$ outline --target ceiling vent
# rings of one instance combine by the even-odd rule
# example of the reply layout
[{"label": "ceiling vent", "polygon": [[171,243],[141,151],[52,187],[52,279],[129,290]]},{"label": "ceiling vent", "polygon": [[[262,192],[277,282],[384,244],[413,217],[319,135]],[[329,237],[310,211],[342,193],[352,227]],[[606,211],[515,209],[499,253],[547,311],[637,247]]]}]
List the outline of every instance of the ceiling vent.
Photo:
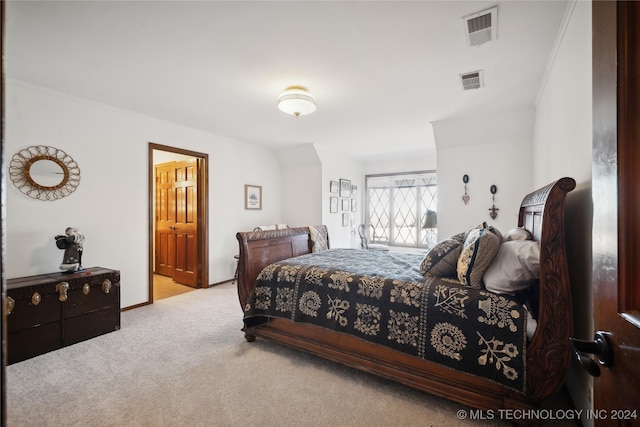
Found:
[{"label": "ceiling vent", "polygon": [[461,74],[460,77],[463,89],[464,90],[478,89],[483,86],[482,71],[477,71],[469,73]]},{"label": "ceiling vent", "polygon": [[477,46],[486,42],[498,39],[497,38],[497,6],[486,10],[463,17],[463,26],[465,38],[467,46]]}]

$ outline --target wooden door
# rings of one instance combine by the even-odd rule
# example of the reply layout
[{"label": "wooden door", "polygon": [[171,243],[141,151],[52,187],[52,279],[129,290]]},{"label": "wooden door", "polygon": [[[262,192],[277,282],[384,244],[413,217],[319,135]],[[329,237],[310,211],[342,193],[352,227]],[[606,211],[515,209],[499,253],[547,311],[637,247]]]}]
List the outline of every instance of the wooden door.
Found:
[{"label": "wooden door", "polygon": [[640,2],[593,2],[593,97],[594,101],[593,128],[593,192],[594,214],[593,241],[593,280],[594,328],[597,333],[598,355],[600,375],[594,378],[594,421],[596,425],[640,426],[640,259],[640,170],[640,68]]},{"label": "wooden door", "polygon": [[156,246],[155,250],[156,262],[156,273],[172,277],[175,282],[194,287],[198,287],[197,272],[198,261],[197,222],[197,159],[172,162],[156,165]]},{"label": "wooden door", "polygon": [[197,265],[198,261],[197,244],[197,168],[196,158],[185,161],[175,162],[174,171],[174,180],[175,220],[173,230],[175,246],[175,262],[173,278],[176,282],[197,288]]},{"label": "wooden door", "polygon": [[174,162],[155,166],[156,187],[155,194],[155,272],[161,275],[173,277],[175,258],[175,244],[173,234],[173,227],[175,220],[175,207],[173,184]]}]

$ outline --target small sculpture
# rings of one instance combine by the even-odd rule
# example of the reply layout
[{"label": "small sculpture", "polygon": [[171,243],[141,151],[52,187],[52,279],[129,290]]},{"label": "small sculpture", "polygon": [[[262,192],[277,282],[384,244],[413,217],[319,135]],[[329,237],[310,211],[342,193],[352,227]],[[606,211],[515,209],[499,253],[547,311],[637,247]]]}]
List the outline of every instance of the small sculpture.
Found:
[{"label": "small sculpture", "polygon": [[84,235],[80,234],[77,228],[67,227],[65,231],[65,235],[56,235],[55,237],[57,248],[65,250],[62,263],[59,268],[68,272],[76,272],[82,269],[82,258]]}]

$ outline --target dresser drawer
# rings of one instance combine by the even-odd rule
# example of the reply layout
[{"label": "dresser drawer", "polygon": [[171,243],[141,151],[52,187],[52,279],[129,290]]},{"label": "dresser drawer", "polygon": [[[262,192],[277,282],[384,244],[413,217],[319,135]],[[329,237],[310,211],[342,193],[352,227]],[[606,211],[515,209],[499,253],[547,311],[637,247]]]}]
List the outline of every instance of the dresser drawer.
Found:
[{"label": "dresser drawer", "polygon": [[61,324],[56,322],[28,329],[24,329],[20,331],[8,334],[7,341],[11,344],[7,346],[7,363],[10,364],[18,362],[58,349],[62,346],[61,341]]},{"label": "dresser drawer", "polygon": [[63,317],[66,318],[74,317],[106,308],[120,305],[120,288],[119,277],[116,273],[88,277],[70,282],[70,286],[68,299],[63,306]]},{"label": "dresser drawer", "polygon": [[112,307],[84,314],[73,318],[64,319],[63,340],[63,346],[74,344],[100,335],[119,330],[120,328],[120,312],[119,307],[114,306]]},{"label": "dresser drawer", "polygon": [[45,284],[43,285],[26,287],[15,290],[8,291],[8,298],[11,298],[12,307],[10,312],[7,317],[7,331],[10,333],[48,323],[59,321],[60,317],[61,303],[59,300],[59,296],[54,290],[56,285],[52,284]]}]

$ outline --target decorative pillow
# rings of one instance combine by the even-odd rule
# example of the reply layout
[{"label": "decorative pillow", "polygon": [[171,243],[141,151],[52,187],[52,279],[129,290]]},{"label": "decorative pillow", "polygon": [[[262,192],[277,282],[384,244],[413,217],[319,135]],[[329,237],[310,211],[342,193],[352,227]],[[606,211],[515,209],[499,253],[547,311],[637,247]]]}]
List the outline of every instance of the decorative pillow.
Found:
[{"label": "decorative pillow", "polygon": [[502,240],[503,239],[503,235],[502,234],[499,230],[492,226],[487,225],[486,221],[485,223],[484,221],[483,223],[477,226],[476,229],[486,229],[490,231]]},{"label": "decorative pillow", "polygon": [[492,227],[488,227],[485,222],[482,227],[471,230],[468,234],[457,262],[457,276],[460,283],[478,289],[482,288],[482,277],[485,271],[493,261],[498,252],[501,242],[501,233]]},{"label": "decorative pillow", "polygon": [[485,272],[483,279],[486,289],[495,293],[514,295],[519,291],[525,290],[538,279],[539,275],[540,256],[539,243],[531,240],[515,240],[502,243],[495,259]]},{"label": "decorative pillow", "polygon": [[464,243],[466,238],[466,232],[462,232],[438,243],[430,250],[421,263],[420,272],[423,276],[430,275],[440,277],[455,277],[457,269],[457,262]]},{"label": "decorative pillow", "polygon": [[310,237],[312,249],[312,253],[323,251],[329,249],[328,237],[328,233],[327,229],[325,225],[318,225],[314,226],[308,226],[310,233]]},{"label": "decorative pillow", "polygon": [[502,240],[504,242],[508,241],[521,240],[532,240],[531,233],[523,227],[516,227],[518,228],[513,228],[508,231],[503,235]]}]

